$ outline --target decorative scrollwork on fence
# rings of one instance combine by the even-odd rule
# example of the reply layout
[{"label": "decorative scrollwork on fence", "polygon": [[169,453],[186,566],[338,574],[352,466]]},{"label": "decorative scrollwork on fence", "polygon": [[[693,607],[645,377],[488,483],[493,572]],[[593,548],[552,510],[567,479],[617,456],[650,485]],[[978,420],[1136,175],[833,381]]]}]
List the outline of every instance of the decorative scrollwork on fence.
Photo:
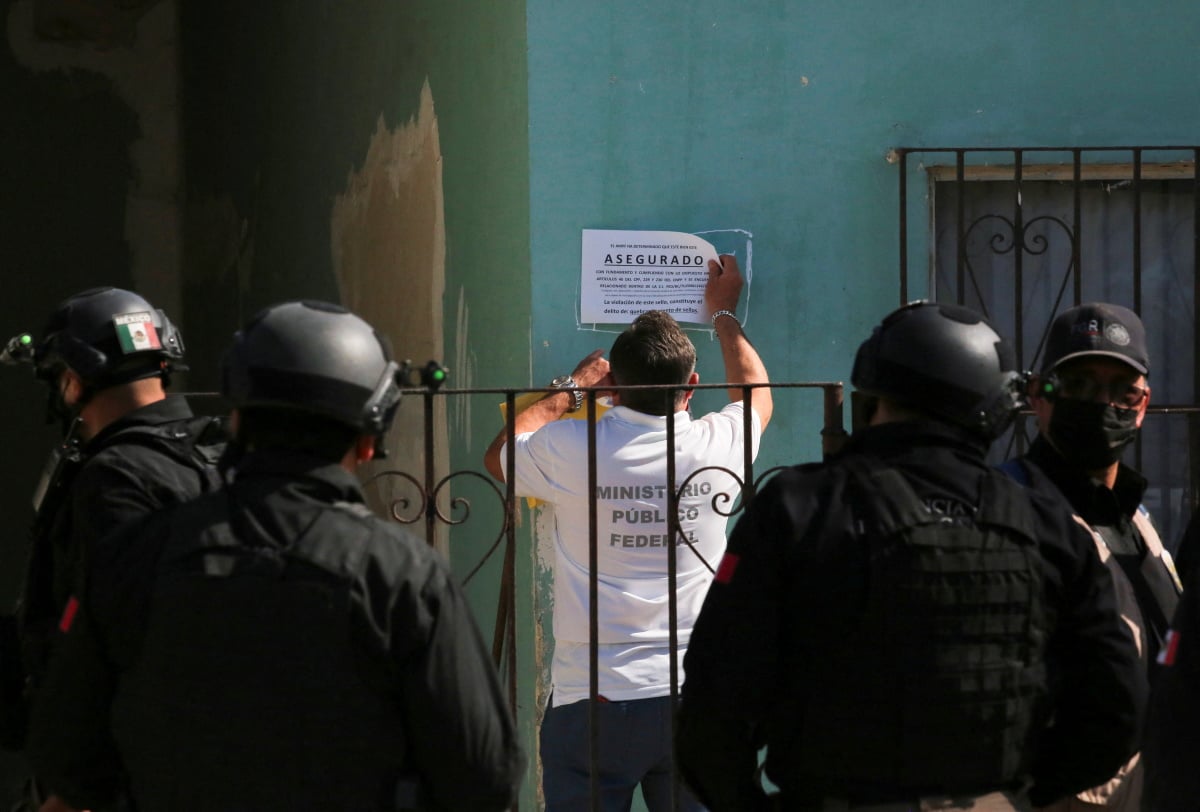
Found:
[{"label": "decorative scrollwork on fence", "polygon": [[467,469],[453,472],[443,477],[426,490],[415,476],[399,470],[386,470],[377,473],[364,482],[364,489],[375,485],[378,493],[380,485],[386,480],[397,479],[412,486],[417,496],[413,497],[403,496],[384,498],[387,510],[391,518],[399,523],[411,525],[424,520],[431,527],[437,523],[450,527],[464,524],[471,516],[472,508],[470,500],[459,495],[448,499],[448,512],[442,509],[439,497],[453,481],[466,477],[481,480],[496,498],[502,510],[503,519],[496,535],[481,558],[462,580],[463,585],[468,583],[500,546],[512,520],[512,512],[506,503],[505,494],[491,477],[474,470]]},{"label": "decorative scrollwork on fence", "polygon": [[[744,481],[734,470],[720,466],[706,466],[694,470],[679,484],[675,494],[675,504],[681,501],[691,482],[702,473],[717,471],[727,474],[736,485],[739,497],[744,490]],[[725,490],[719,490],[711,496],[710,505],[717,515],[730,518],[740,511],[743,506],[742,501]],[[715,568],[695,547],[690,539],[679,530],[679,541],[688,547],[697,558],[711,573],[715,573]]]},{"label": "decorative scrollwork on fence", "polygon": [[987,242],[993,253],[999,255],[1011,253],[1018,243],[1025,254],[1038,255],[1045,253],[1049,246],[1049,241],[1044,234],[1036,231],[1035,227],[1047,223],[1059,226],[1070,241],[1072,237],[1072,230],[1068,224],[1060,218],[1050,215],[1040,215],[1022,223],[1018,236],[1015,222],[1006,216],[998,214],[986,214],[973,221],[963,233],[963,245],[968,244],[972,233],[986,222],[998,221],[1007,227],[1007,233],[996,231],[988,238]]},{"label": "decorative scrollwork on fence", "polygon": [[1025,224],[1023,231],[1024,237],[1022,242],[1025,252],[1034,255],[1039,255],[1045,253],[1049,246],[1049,241],[1043,233],[1037,233],[1030,239],[1030,234],[1034,227],[1046,223],[1057,225],[1065,234],[1068,241],[1072,241],[1073,235],[1072,230],[1068,224],[1060,218],[1049,215],[1042,215],[1030,219]]},{"label": "decorative scrollwork on fence", "polygon": [[[979,286],[977,272],[971,253],[966,248],[973,233],[986,223],[1000,223],[1006,228],[1006,232],[997,230],[986,240],[992,254],[1001,255],[1012,253],[1019,244],[1023,254],[1038,256],[1046,254],[1052,244],[1041,228],[1045,226],[1057,226],[1064,234],[1068,244],[1073,244],[1073,231],[1065,221],[1052,215],[1040,215],[1023,222],[1019,228],[1013,220],[1001,214],[986,214],[973,221],[963,232],[962,245],[962,258],[971,282],[985,315],[989,315],[988,298],[984,296]],[[1058,299],[1060,299],[1076,263],[1073,253],[1059,285]]]},{"label": "decorative scrollwork on fence", "polygon": [[[740,475],[731,469],[720,466],[705,466],[694,470],[679,484],[675,495],[677,500],[681,500],[693,479],[704,473],[714,471],[725,473],[738,486],[739,492],[743,486],[743,481]],[[736,499],[724,490],[720,490],[713,494],[710,503],[715,513],[722,516],[729,517],[735,513],[738,508],[734,507],[727,511],[721,507],[726,504],[733,503]]]},{"label": "decorative scrollwork on fence", "polygon": [[505,495],[493,479],[477,471],[468,469],[451,473],[438,482],[433,490],[432,503],[436,517],[441,521],[450,526],[462,524],[469,519],[471,512],[470,502],[462,497],[455,497],[450,500],[451,515],[457,509],[462,509],[462,517],[456,520],[450,516],[444,515],[438,506],[438,495],[452,480],[462,477],[476,478],[484,482],[497,498],[503,510],[503,519],[496,536],[478,562],[462,580],[464,585],[470,582],[501,545],[512,520],[511,507],[506,502]]},{"label": "decorative scrollwork on fence", "polygon": [[432,511],[439,521],[450,526],[460,525],[470,517],[471,509],[470,501],[462,497],[455,497],[450,500],[450,510],[452,515],[455,510],[462,510],[463,514],[461,519],[455,519],[450,515],[443,513],[439,505],[438,496],[442,490],[453,480],[460,477],[472,477],[480,480],[487,484],[503,506],[504,500],[504,495],[492,479],[474,470],[467,469],[450,473],[437,482],[433,487],[430,503]]},{"label": "decorative scrollwork on fence", "polygon": [[377,491],[382,489],[378,487],[384,480],[395,478],[411,484],[420,498],[419,503],[409,516],[406,512],[412,505],[414,500],[403,496],[391,499],[387,504],[387,510],[393,520],[403,524],[414,524],[422,520],[426,513],[428,502],[428,497],[420,481],[412,475],[402,471],[394,470],[386,470],[377,473],[370,477],[364,484],[364,489],[373,486],[377,486]]}]

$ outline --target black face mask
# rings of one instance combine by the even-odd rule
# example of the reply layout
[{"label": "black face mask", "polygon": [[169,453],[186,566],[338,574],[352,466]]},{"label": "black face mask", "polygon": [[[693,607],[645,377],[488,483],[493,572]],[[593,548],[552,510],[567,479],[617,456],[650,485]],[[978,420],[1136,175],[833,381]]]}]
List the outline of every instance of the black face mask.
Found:
[{"label": "black face mask", "polygon": [[1119,459],[1125,447],[1134,440],[1137,432],[1138,409],[1119,408],[1110,404],[1059,397],[1055,402],[1048,430],[1049,439],[1067,461],[1085,470],[1095,470],[1106,468]]}]

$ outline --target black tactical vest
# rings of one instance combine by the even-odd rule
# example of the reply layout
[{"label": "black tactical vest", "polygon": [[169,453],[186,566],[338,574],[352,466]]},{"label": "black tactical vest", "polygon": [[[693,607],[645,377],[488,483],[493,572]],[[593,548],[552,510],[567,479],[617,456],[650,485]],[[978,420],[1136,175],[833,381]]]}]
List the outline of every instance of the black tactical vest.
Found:
[{"label": "black tactical vest", "polygon": [[[75,443],[67,444],[53,455],[39,490],[37,512],[31,533],[32,549],[22,597],[22,615],[34,623],[52,629],[68,597],[82,589],[85,551],[73,537],[71,499],[74,480],[90,459],[105,450],[117,446],[138,446],[151,449],[181,467],[193,470],[197,475],[197,490],[175,494],[173,501],[182,502],[221,487],[221,476],[216,465],[226,446],[225,429],[220,419],[202,416],[162,424],[129,426],[81,448]],[[30,640],[30,645],[38,652],[27,666],[36,675],[45,669],[45,640]],[[154,470],[140,471],[144,480],[153,479]],[[39,628],[32,633],[44,637],[49,629]],[[104,494],[95,494],[101,500]]]},{"label": "black tactical vest", "polygon": [[[221,420],[211,417],[192,417],[186,420],[154,425],[138,424],[124,428],[81,450],[78,441],[69,439],[51,456],[35,499],[37,513],[30,532],[31,546],[20,602],[13,616],[0,615],[0,748],[20,750],[27,735],[29,704],[45,672],[55,638],[57,624],[68,596],[81,590],[86,566],[84,545],[73,538],[73,512],[70,505],[74,480],[89,458],[115,445],[136,445],[152,449],[178,465],[194,470],[198,476],[198,491],[175,494],[180,502],[217,489],[222,482],[216,463],[225,449],[226,435]],[[141,471],[143,478],[153,478],[154,471]]]},{"label": "black tactical vest", "polygon": [[1045,692],[1043,586],[1032,509],[1017,485],[995,471],[983,477],[978,506],[943,512],[924,505],[900,472],[848,457],[849,481],[846,491],[854,526],[844,544],[864,545],[868,583],[860,617],[850,633],[818,661],[805,664],[811,689],[801,701],[795,756],[802,775],[819,776],[831,791],[852,793],[855,787],[944,791],[972,791],[1010,785],[1026,773],[1038,703]]},{"label": "black tactical vest", "polygon": [[402,681],[380,652],[368,652],[355,642],[354,624],[362,622],[357,558],[366,547],[367,526],[340,508],[314,507],[302,537],[286,550],[238,544],[226,516],[213,515],[213,505],[229,503],[222,493],[204,500],[207,510],[179,510],[159,565],[142,646],[121,679],[113,708],[113,733],[131,777],[132,793],[142,810],[370,810],[391,808],[405,753],[404,723],[396,699]]}]

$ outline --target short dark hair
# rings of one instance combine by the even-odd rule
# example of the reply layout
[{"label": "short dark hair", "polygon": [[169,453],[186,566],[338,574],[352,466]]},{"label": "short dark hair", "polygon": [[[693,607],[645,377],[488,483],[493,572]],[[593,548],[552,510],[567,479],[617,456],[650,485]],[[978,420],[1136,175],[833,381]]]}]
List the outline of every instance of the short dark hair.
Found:
[{"label": "short dark hair", "polygon": [[248,448],[298,451],[307,453],[332,463],[340,461],[355,444],[361,432],[346,424],[321,416],[297,410],[265,407],[239,409],[237,439]]},{"label": "short dark hair", "polygon": [[[610,369],[615,385],[676,385],[688,383],[695,368],[696,358],[695,347],[674,318],[664,311],[652,310],[638,316],[630,326],[615,339],[610,352]],[[646,389],[620,392],[620,404],[640,412],[656,415],[665,415],[673,411],[668,405],[664,391]],[[676,393],[674,405],[677,407],[684,394],[682,390]]]}]

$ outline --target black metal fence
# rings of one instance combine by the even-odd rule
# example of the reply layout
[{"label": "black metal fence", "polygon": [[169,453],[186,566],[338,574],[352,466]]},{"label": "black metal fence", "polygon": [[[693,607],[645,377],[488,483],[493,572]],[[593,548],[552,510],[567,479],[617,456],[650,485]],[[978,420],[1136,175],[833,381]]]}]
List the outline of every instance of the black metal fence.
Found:
[{"label": "black metal fence", "polygon": [[[495,616],[492,632],[492,656],[507,690],[511,708],[518,710],[517,612],[516,553],[521,501],[514,489],[514,423],[520,396],[529,393],[553,393],[560,390],[548,388],[515,389],[497,388],[417,388],[403,390],[409,424],[415,418],[421,424],[421,452],[417,474],[403,468],[413,460],[390,460],[376,466],[363,485],[372,506],[393,520],[407,525],[432,544],[444,528],[461,528],[477,540],[470,546],[481,551],[476,559],[456,568],[460,582],[468,586],[498,554],[501,558]],[[483,470],[483,454],[478,454],[478,465],[449,471],[438,470],[436,462],[455,438],[439,432],[436,413],[447,401],[484,395],[503,398],[507,439],[506,480],[499,483]],[[726,503],[713,498],[712,509],[727,518],[737,517],[763,482],[780,468],[755,469],[755,457],[748,442],[743,446],[743,476],[718,468],[680,470],[675,463],[674,421],[666,421],[666,537],[687,543],[679,524],[680,493],[704,470],[722,470],[735,479],[738,497]],[[727,390],[741,388],[743,399],[748,401],[751,388],[819,391],[821,396],[821,447],[826,455],[838,449],[847,437],[844,420],[843,385],[837,382],[799,382],[733,386],[723,383],[675,387],[644,386],[615,388],[660,390],[671,400],[680,391]],[[595,497],[589,514],[590,632],[591,695],[598,695],[598,624],[596,582],[600,552]],[[664,544],[668,551],[665,562],[670,611],[671,697],[679,695],[679,673],[676,604],[676,544]],[[590,493],[596,494],[596,428],[600,392],[584,389],[589,441],[587,458],[579,462],[587,468]],[[496,524],[483,526],[497,511],[476,510],[469,498],[453,492],[456,487],[464,490],[480,488],[500,506]],[[187,395],[197,412],[220,415],[227,405],[214,393],[191,393]],[[598,778],[596,741],[598,726],[590,719],[593,782]],[[750,438],[750,410],[744,411],[744,436]],[[599,809],[600,794],[593,784],[593,808]],[[419,402],[419,416],[412,413],[412,402]],[[719,562],[705,562],[711,571]]]},{"label": "black metal fence", "polygon": [[[434,540],[439,526],[454,527],[464,525],[472,515],[472,503],[449,492],[454,483],[468,479],[484,482],[504,507],[497,527],[470,527],[474,537],[487,539],[483,554],[460,574],[461,581],[469,584],[488,560],[499,553],[503,557],[500,588],[493,639],[493,655],[506,680],[514,707],[517,687],[516,663],[514,656],[515,617],[514,560],[520,502],[513,485],[513,433],[518,397],[527,393],[552,393],[559,390],[545,388],[523,389],[479,388],[472,389],[406,390],[405,398],[421,400],[424,451],[422,477],[391,467],[375,472],[365,483],[368,490],[383,480],[397,479],[407,484],[404,495],[392,497],[382,507],[393,520],[423,528],[426,540]],[[505,482],[499,483],[482,471],[482,454],[479,466],[447,472],[435,471],[436,446],[451,438],[435,436],[436,400],[479,395],[501,395],[508,418],[504,424],[508,435]],[[747,393],[754,388],[821,390],[822,398],[822,447],[826,453],[836,449],[845,439],[842,384],[829,382],[756,384],[742,387]],[[667,455],[668,526],[665,534],[673,538],[681,537],[676,509],[680,492],[699,471],[677,471],[673,452]],[[713,507],[732,517],[742,510],[762,481],[778,468],[755,472],[754,459],[748,444],[744,451],[744,480],[739,479],[740,498],[727,509]],[[595,390],[586,390],[585,408],[589,417],[589,454],[579,463],[586,466],[594,488],[596,463],[594,426],[599,402]],[[689,390],[726,390],[732,387],[725,383],[688,386]],[[594,514],[588,518],[594,555],[596,551],[596,518]],[[619,389],[656,389],[673,394],[677,387],[623,387]],[[667,562],[669,579],[674,577],[674,546]],[[667,420],[668,449],[673,449],[673,423]],[[747,437],[750,416],[746,411]]]},{"label": "black metal fence", "polygon": [[[1200,146],[1076,147],[896,148],[888,156],[898,167],[899,299],[906,302],[914,289],[925,288],[931,298],[964,304],[983,312],[1013,343],[1024,368],[1036,370],[1051,320],[1061,310],[1090,300],[1123,304],[1142,315],[1150,345],[1152,394],[1149,414],[1130,460],[1151,480],[1145,500],[1169,547],[1174,547],[1200,498],[1200,485],[1195,462],[1200,454],[1200,338],[1194,308],[1200,297],[1200,180],[1195,171]],[[1037,431],[1032,420],[1025,419],[993,451],[998,459],[1020,453]],[[913,271],[925,275],[924,285],[914,284]]]},{"label": "black metal fence", "polygon": [[[368,490],[383,480],[398,480],[406,485],[406,494],[393,497],[381,507],[395,520],[424,529],[426,540],[434,540],[439,527],[462,527],[474,513],[467,499],[449,492],[455,483],[484,481],[503,506],[498,527],[470,527],[473,537],[485,539],[480,557],[460,572],[463,583],[471,583],[491,557],[501,555],[500,582],[492,639],[492,654],[507,688],[512,708],[517,709],[518,677],[516,650],[517,611],[515,558],[519,523],[520,499],[514,489],[514,421],[519,396],[531,392],[553,393],[554,389],[410,389],[404,394],[421,402],[424,450],[421,477],[392,467],[377,472],[365,483]],[[496,394],[503,398],[506,413],[507,455],[504,461],[505,482],[498,483],[482,471],[482,454],[479,466],[447,472],[435,471],[436,445],[450,441],[450,437],[439,437],[435,431],[437,400]],[[820,390],[822,398],[822,447],[825,453],[833,452],[845,439],[842,383],[767,383],[743,387],[743,397],[748,399],[750,389],[765,385],[773,390],[796,389]],[[679,526],[679,496],[701,469],[680,471],[675,464],[674,421],[666,421],[667,474],[665,484],[668,497],[666,537],[688,543]],[[597,535],[597,515],[594,497],[587,521],[589,529],[591,694],[598,695],[598,605],[596,576],[601,548]],[[757,470],[749,443],[744,446],[743,478],[722,469],[736,478],[739,497],[727,505],[713,501],[713,510],[727,517],[734,517],[745,507],[763,481],[779,468]],[[675,602],[676,544],[667,544],[666,573],[670,606],[671,696],[678,696],[679,678],[677,623]],[[589,441],[587,459],[579,462],[587,467],[590,493],[595,493],[597,456],[595,430],[599,401],[595,390],[585,390]],[[691,390],[726,390],[732,387],[723,383],[685,387]],[[596,756],[598,728],[593,717],[591,723],[593,760]],[[680,387],[622,387],[660,390],[671,397]],[[750,437],[750,410],[745,411],[746,437]],[[600,796],[594,785],[593,799],[598,805]],[[593,761],[593,781],[599,774]],[[718,562],[706,562],[711,570]]]}]

